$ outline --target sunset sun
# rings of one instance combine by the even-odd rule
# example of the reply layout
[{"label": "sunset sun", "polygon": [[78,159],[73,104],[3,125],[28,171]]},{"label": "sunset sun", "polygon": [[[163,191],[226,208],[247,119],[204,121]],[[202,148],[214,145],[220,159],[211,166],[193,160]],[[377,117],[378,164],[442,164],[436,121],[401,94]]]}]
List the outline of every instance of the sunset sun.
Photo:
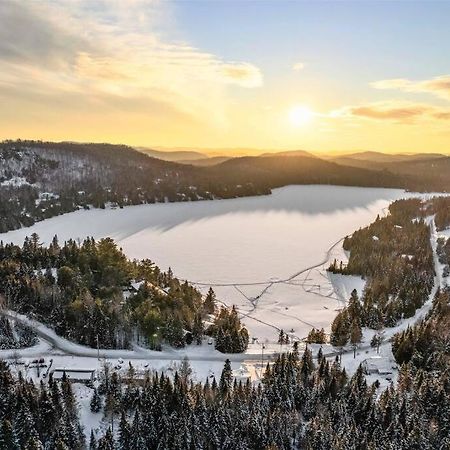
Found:
[{"label": "sunset sun", "polygon": [[294,127],[300,127],[304,126],[308,124],[313,120],[314,114],[308,106],[304,105],[296,105],[290,109],[289,114],[289,120],[290,124]]}]

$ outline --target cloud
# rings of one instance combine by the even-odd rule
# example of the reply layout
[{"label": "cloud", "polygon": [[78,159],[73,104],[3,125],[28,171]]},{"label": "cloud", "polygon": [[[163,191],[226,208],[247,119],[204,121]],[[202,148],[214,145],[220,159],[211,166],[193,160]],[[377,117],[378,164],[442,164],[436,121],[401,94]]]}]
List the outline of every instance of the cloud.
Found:
[{"label": "cloud", "polygon": [[259,69],[255,66],[247,63],[227,63],[220,65],[220,70],[229,82],[238,84],[245,87],[256,87],[261,86],[263,82],[263,78],[261,73]]},{"label": "cloud", "polygon": [[[0,96],[11,98],[8,92],[21,92],[24,99],[28,97],[30,102],[37,98],[58,98],[69,107],[75,94],[95,107],[95,100],[103,104],[106,98],[111,97],[110,104],[119,104],[128,99],[126,103],[130,107],[135,101],[137,110],[143,110],[142,102],[151,105],[167,105],[167,110],[176,110],[181,115],[215,123],[219,125],[226,121],[227,103],[227,92],[231,87],[246,88],[255,88],[263,85],[263,76],[258,67],[246,61],[229,61],[183,42],[170,40],[167,36],[173,25],[168,17],[167,2],[131,0],[101,0],[94,2],[63,0],[48,2],[25,2],[5,0],[0,5]],[[164,38],[161,32],[164,28]]]},{"label": "cloud", "polygon": [[388,102],[378,102],[365,105],[345,107],[337,111],[333,111],[328,115],[331,117],[356,117],[373,120],[384,121],[389,121],[397,123],[408,124],[416,123],[419,120],[431,120],[435,119],[442,120],[450,120],[450,110],[425,104],[396,101],[390,101]]},{"label": "cloud", "polygon": [[300,71],[304,69],[305,68],[305,64],[302,62],[299,62],[295,63],[292,67],[292,69],[295,71]]},{"label": "cloud", "polygon": [[415,81],[403,78],[382,80],[371,83],[371,86],[377,89],[393,89],[406,92],[419,93],[428,93],[447,100],[450,100],[450,75],[444,75],[425,80]]},{"label": "cloud", "polygon": [[36,14],[24,3],[6,0],[0,3],[0,20],[2,25],[0,29],[0,60],[18,63],[54,64],[62,59],[69,60],[74,54],[78,46],[90,47],[80,36],[67,34],[62,28],[48,20],[43,16]]}]

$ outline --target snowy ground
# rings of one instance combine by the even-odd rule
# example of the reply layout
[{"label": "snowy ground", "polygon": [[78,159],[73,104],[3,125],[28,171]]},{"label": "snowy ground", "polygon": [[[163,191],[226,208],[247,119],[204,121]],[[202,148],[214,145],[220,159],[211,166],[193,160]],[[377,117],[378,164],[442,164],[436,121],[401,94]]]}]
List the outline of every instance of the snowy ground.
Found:
[{"label": "snowy ground", "polygon": [[[57,233],[62,239],[92,235],[96,238],[109,235],[116,238],[129,257],[151,257],[165,268],[165,258],[173,258],[175,273],[188,274],[191,281],[203,276],[203,282],[194,281],[199,289],[206,291],[211,284],[224,304],[236,304],[255,341],[244,355],[222,355],[207,345],[179,350],[167,348],[161,353],[136,347],[133,351],[90,349],[62,339],[47,327],[20,316],[15,318],[32,326],[42,339],[38,346],[15,352],[14,357],[30,358],[43,355],[68,368],[76,366],[82,361],[97,369],[99,360],[109,360],[115,366],[119,358],[141,366],[164,371],[188,356],[198,379],[204,379],[212,371],[217,375],[228,356],[237,370],[242,365],[256,380],[261,369],[261,359],[267,360],[282,349],[275,343],[280,327],[294,338],[303,338],[312,327],[329,329],[332,320],[348,299],[353,288],[362,293],[364,282],[360,277],[330,274],[325,270],[333,259],[346,260],[348,255],[342,250],[342,238],[360,226],[368,224],[379,214],[383,214],[392,199],[413,195],[397,190],[336,187],[330,186],[292,186],[277,190],[272,196],[185,204],[146,205],[116,210],[79,211],[42,222],[33,227],[0,235],[3,240],[20,243],[26,235],[37,232],[46,243]],[[363,359],[373,356],[369,343],[374,331],[364,329],[364,339],[357,359],[349,364],[350,373]],[[386,339],[426,314],[431,303],[427,302],[416,316],[385,332]],[[435,264],[439,267],[436,286],[443,284],[442,270],[436,257]],[[325,354],[335,355],[336,349],[324,345]],[[11,351],[2,351],[0,357],[14,359]],[[434,249],[438,235],[433,227],[432,243]],[[447,236],[449,231],[438,233]]]},{"label": "snowy ground", "polygon": [[21,244],[25,236],[36,232],[46,244],[57,234],[60,239],[112,236],[130,258],[151,258],[164,270],[171,266],[176,275],[193,283],[205,293],[211,285],[225,305],[237,304],[251,336],[263,341],[275,341],[281,328],[300,338],[306,336],[311,327],[327,328],[348,295],[351,286],[362,287],[362,281],[328,277],[325,270],[335,253],[341,250],[340,239],[374,220],[377,214],[382,214],[392,200],[413,195],[400,190],[333,186],[290,186],[276,190],[269,196],[212,201],[134,206],[119,209],[80,211],[46,220],[31,227],[0,235],[0,239]]},{"label": "snowy ground", "polygon": [[[277,333],[278,328],[282,327],[296,337],[303,337],[312,326],[328,328],[338,309],[343,306],[354,288],[361,294],[365,281],[358,277],[328,274],[325,269],[334,258],[345,261],[346,255],[339,241],[335,244],[330,246],[320,261],[311,264],[289,276],[267,278],[267,281],[236,284],[226,283],[215,287],[221,298],[238,298],[242,300],[238,304],[243,315],[248,314],[246,322],[251,328],[252,334],[259,336],[259,340],[251,345],[245,354],[233,355],[222,355],[206,342],[201,346],[193,346],[180,350],[165,347],[161,353],[135,347],[133,351],[115,350],[95,350],[75,344],[59,337],[50,329],[23,316],[13,314],[13,318],[31,326],[39,333],[40,341],[36,346],[27,349],[0,351],[0,358],[8,360],[15,371],[21,371],[26,377],[37,381],[46,379],[46,368],[39,373],[27,364],[37,357],[45,357],[45,363],[55,369],[88,368],[99,372],[106,362],[117,372],[125,373],[131,364],[141,376],[147,371],[163,372],[170,375],[176,371],[184,357],[188,357],[193,370],[193,379],[200,381],[213,376],[219,378],[225,358],[230,357],[235,376],[244,379],[248,376],[257,383],[266,363],[274,359],[280,351],[289,351],[291,346],[282,346],[270,342]],[[450,231],[436,232],[433,220],[428,218],[432,231],[431,237],[436,271],[435,285],[428,301],[413,317],[403,321],[396,327],[385,330],[385,342],[380,346],[379,355],[369,344],[374,332],[370,330],[363,330],[363,340],[354,357],[352,349],[338,350],[329,345],[322,345],[323,352],[330,360],[339,355],[350,377],[361,363],[377,365],[383,368],[383,373],[368,374],[368,383],[380,382],[380,391],[396,380],[398,375],[389,340],[392,335],[424,317],[428,311],[437,288],[450,281],[442,276],[443,267],[436,258],[436,241],[439,236],[449,237]],[[81,420],[88,437],[91,429],[97,431],[107,426],[101,414],[91,414],[89,407],[92,389],[75,382],[74,388],[77,399],[81,407]],[[311,347],[315,355],[320,347],[316,345]],[[209,284],[205,284],[201,289],[206,289]]]}]

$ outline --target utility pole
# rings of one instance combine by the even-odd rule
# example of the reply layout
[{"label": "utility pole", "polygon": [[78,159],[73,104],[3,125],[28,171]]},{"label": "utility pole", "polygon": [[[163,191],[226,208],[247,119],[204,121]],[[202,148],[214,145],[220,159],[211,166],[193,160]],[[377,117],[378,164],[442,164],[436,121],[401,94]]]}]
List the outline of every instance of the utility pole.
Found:
[{"label": "utility pole", "polygon": [[97,354],[98,360],[100,360],[99,345],[99,337],[98,332],[96,336],[97,348]]},{"label": "utility pole", "polygon": [[261,367],[260,378],[262,378],[263,374],[263,370],[264,364],[263,366],[264,357],[264,353],[265,345],[266,344],[262,343],[261,350]]}]

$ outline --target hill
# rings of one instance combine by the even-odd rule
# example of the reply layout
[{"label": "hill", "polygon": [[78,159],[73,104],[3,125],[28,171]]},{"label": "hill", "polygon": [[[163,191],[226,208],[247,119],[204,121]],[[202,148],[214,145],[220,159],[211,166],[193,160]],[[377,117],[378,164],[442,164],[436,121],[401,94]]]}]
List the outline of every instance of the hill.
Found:
[{"label": "hill", "polygon": [[388,172],[381,174],[375,171],[344,166],[312,156],[282,156],[276,155],[261,157],[249,157],[235,158],[213,167],[209,170],[214,174],[221,174],[222,181],[231,184],[250,182],[257,186],[267,186],[274,188],[294,184],[332,184],[353,186],[402,187],[407,183],[403,177],[396,176]]},{"label": "hill", "polygon": [[218,164],[219,164],[230,159],[232,159],[232,157],[222,156],[212,156],[214,157],[209,157],[205,158],[190,160],[189,159],[185,160],[181,160],[177,161],[178,163],[185,164],[190,164],[195,166],[204,167],[212,166]]},{"label": "hill", "polygon": [[412,190],[423,191],[443,191],[448,192],[450,189],[450,157],[439,154],[415,154],[411,155],[393,154],[393,155],[374,152],[364,152],[360,153],[346,155],[333,158],[332,161],[343,166],[348,166],[379,171],[387,171],[409,180],[405,187]]},{"label": "hill", "polygon": [[60,143],[33,141],[7,141],[0,144],[0,232],[31,225],[37,221],[82,208],[98,207],[103,208],[108,205],[119,207],[135,204],[225,198],[270,193],[268,189],[259,190],[250,185],[236,187],[224,184],[210,176],[204,169],[156,159],[125,145]]},{"label": "hill", "polygon": [[317,157],[313,154],[304,150],[287,150],[289,151],[273,152],[267,152],[260,155],[260,156],[264,157],[283,156],[293,157],[299,156],[303,156],[313,158]]},{"label": "hill", "polygon": [[192,162],[198,160],[203,160],[209,156],[200,152],[188,150],[173,151],[171,150],[165,151],[161,150],[157,150],[143,147],[138,147],[135,149],[149,156],[160,159],[165,161],[180,162]]},{"label": "hill", "polygon": [[348,164],[343,164],[343,160],[333,161],[325,160],[301,151],[234,158],[223,160],[224,157],[204,158],[184,164],[159,159],[125,145],[61,143],[34,141],[5,141],[0,144],[0,232],[31,225],[37,221],[82,208],[98,207],[102,208],[160,202],[191,201],[210,199],[222,199],[254,195],[271,194],[271,189],[293,184],[329,184],[354,186],[402,188],[425,191],[450,191],[450,157],[444,157],[428,159],[412,157],[404,161],[394,160],[379,162],[348,158]]}]

